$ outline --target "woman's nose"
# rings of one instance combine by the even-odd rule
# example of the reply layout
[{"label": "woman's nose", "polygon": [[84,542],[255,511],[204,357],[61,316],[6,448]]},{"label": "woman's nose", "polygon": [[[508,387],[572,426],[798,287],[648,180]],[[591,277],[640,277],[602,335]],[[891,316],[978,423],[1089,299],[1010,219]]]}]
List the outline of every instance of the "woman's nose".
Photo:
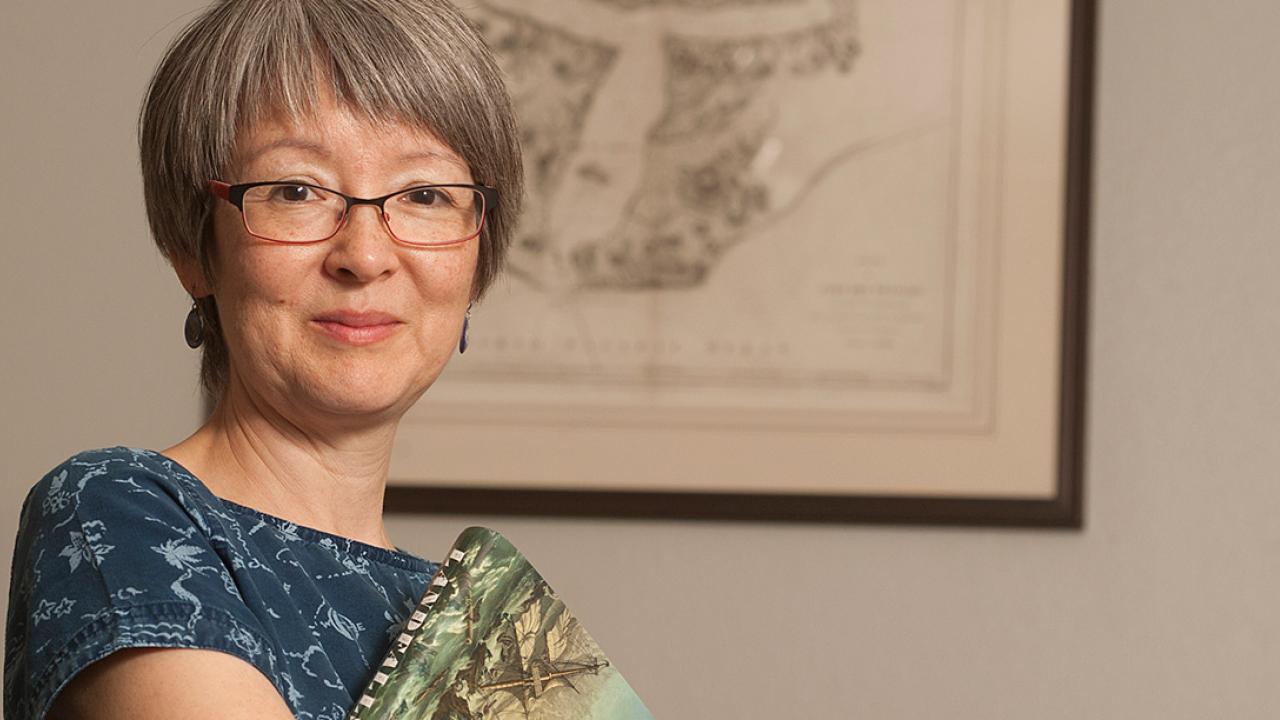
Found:
[{"label": "woman's nose", "polygon": [[382,210],[376,206],[355,205],[351,207],[340,229],[330,240],[330,250],[325,260],[326,271],[333,277],[340,280],[367,283],[394,272],[399,262],[398,248],[395,241],[382,217]]}]

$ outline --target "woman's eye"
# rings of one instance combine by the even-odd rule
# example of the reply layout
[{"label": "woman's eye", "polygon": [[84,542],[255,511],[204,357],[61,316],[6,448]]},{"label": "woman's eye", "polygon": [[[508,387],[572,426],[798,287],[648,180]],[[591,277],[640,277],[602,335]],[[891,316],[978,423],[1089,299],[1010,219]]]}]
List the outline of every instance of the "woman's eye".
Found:
[{"label": "woman's eye", "polygon": [[423,206],[444,205],[448,204],[448,196],[440,190],[427,188],[415,190],[406,193],[405,197],[410,203]]},{"label": "woman's eye", "polygon": [[276,186],[273,195],[276,198],[288,202],[302,202],[308,200],[312,193],[309,187],[302,185],[282,185]]}]

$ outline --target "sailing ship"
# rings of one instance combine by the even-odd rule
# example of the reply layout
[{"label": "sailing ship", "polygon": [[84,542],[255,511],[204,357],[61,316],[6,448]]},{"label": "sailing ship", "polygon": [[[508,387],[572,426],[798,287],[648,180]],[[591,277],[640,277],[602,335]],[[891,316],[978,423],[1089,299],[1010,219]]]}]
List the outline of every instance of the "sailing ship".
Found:
[{"label": "sailing ship", "polygon": [[555,596],[548,594],[531,600],[518,619],[504,612],[497,638],[498,646],[486,674],[486,681],[478,684],[477,691],[489,695],[481,715],[486,718],[529,718],[541,704],[554,698],[557,690],[582,692],[577,682],[586,676],[597,675],[610,664],[578,622]]}]

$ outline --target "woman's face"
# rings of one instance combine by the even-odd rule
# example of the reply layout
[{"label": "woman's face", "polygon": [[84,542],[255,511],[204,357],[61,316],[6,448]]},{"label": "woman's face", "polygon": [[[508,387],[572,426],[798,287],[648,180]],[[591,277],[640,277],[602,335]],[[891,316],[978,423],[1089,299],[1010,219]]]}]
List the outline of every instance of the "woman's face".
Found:
[{"label": "woman's face", "polygon": [[[229,202],[217,201],[214,220],[216,241],[214,293],[230,355],[233,391],[238,383],[277,410],[334,416],[399,417],[434,381],[457,346],[478,257],[478,239],[441,248],[416,248],[396,243],[372,206],[354,206],[340,232],[326,241],[304,245],[286,245],[256,238],[246,232],[239,211]],[[296,123],[283,118],[260,122],[238,136],[229,183],[300,180],[359,197],[376,197],[424,183],[472,183],[470,172],[459,155],[421,128],[403,125],[377,126],[335,104],[324,94],[311,117]]]}]

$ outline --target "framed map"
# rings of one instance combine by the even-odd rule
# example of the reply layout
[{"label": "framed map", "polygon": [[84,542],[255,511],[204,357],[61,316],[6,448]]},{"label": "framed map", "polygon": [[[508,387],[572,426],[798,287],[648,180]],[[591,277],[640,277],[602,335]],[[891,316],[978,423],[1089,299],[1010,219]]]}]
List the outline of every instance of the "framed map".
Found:
[{"label": "framed map", "polygon": [[455,512],[1079,526],[1081,519],[1081,450],[1093,3],[1080,0],[475,0],[466,7],[504,66],[522,129],[528,190],[507,273],[472,314],[471,350],[456,359],[402,425],[386,501],[388,512]]}]

